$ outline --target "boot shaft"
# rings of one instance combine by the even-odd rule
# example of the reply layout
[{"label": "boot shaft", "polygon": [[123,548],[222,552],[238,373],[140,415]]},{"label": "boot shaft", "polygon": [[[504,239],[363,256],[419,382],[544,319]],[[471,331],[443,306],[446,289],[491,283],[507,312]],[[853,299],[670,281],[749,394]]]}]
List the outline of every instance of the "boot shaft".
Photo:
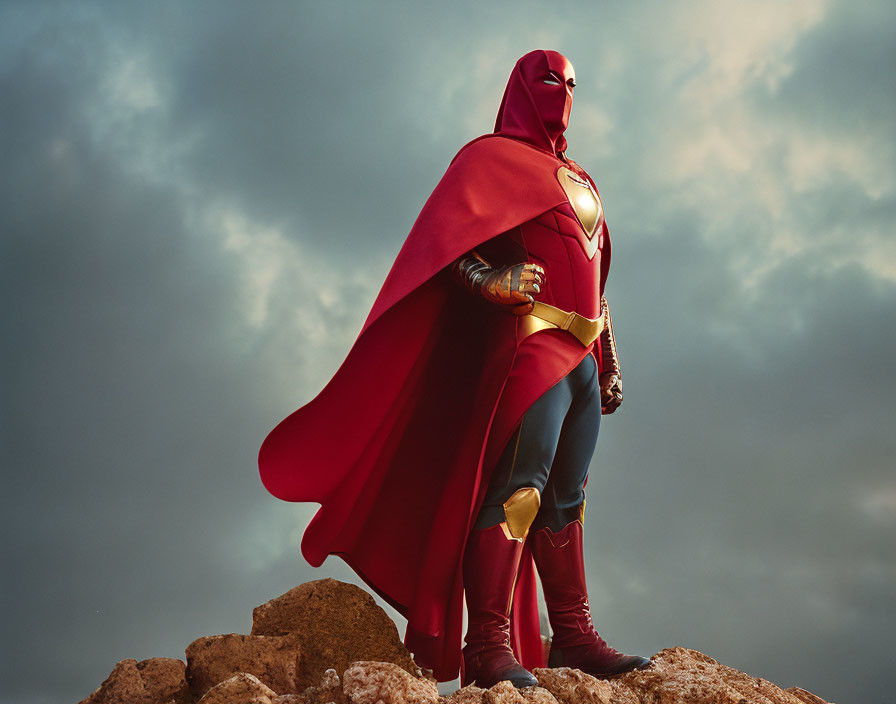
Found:
[{"label": "boot shaft", "polygon": [[463,577],[468,613],[468,624],[463,651],[461,674],[462,687],[476,682],[477,686],[487,688],[505,679],[511,681],[516,688],[537,685],[537,679],[517,662],[510,645],[510,617],[513,593],[523,548],[522,541],[507,535],[502,524],[488,528],[472,530],[468,537],[463,560]]},{"label": "boot shaft", "polygon": [[552,667],[572,667],[597,677],[610,676],[649,666],[650,660],[643,657],[626,655],[611,648],[595,630],[590,611],[585,578],[583,532],[583,524],[576,519],[556,534],[548,528],[541,529],[530,535],[530,546],[541,580],[553,633],[552,645],[548,665]]},{"label": "boot shaft", "polygon": [[465,549],[463,564],[463,575],[468,617],[468,628],[465,640],[469,644],[510,644],[510,616],[513,592],[523,547],[522,542],[512,537],[508,539],[500,524],[485,529],[476,529],[470,532]]},{"label": "boot shaft", "polygon": [[595,638],[595,631],[590,611],[585,574],[583,543],[583,525],[577,520],[570,523],[556,534],[548,528],[543,528],[530,535],[531,550],[540,578],[553,634],[554,647],[566,647],[592,642]]}]

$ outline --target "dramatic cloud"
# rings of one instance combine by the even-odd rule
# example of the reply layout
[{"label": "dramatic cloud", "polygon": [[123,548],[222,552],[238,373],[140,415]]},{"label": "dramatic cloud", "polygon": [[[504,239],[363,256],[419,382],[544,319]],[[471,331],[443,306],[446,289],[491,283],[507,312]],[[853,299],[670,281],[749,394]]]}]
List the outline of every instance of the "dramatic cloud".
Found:
[{"label": "dramatic cloud", "polygon": [[597,626],[616,648],[647,654],[675,644],[700,649],[731,665],[786,686],[799,684],[841,704],[880,701],[888,690],[889,637],[896,624],[896,491],[894,423],[896,332],[896,136],[893,129],[896,14],[889,3],[811,2],[550,5],[526,2],[429,6],[384,3],[6,4],[0,11],[0,252],[5,403],[2,412],[4,597],[8,651],[3,702],[69,702],[89,695],[121,658],[178,657],[196,636],[249,630],[252,607],[306,580],[330,576],[361,583],[338,558],[314,570],[297,554],[300,537],[316,507],[273,500],[258,480],[255,457],[266,431],[322,388],[343,359],[420,207],[459,146],[491,128],[507,75],[518,56],[535,47],[557,48],[572,58],[579,78],[569,137],[570,152],[599,182],[613,239],[613,265],[608,286],[625,377],[626,403],[604,426],[588,487],[588,577]]}]

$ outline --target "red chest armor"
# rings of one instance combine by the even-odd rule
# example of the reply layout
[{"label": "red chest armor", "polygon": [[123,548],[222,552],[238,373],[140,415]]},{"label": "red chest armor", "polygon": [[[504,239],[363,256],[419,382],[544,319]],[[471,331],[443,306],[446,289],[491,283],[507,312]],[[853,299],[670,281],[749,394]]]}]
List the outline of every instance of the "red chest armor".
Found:
[{"label": "red chest armor", "polygon": [[[567,311],[574,311],[588,318],[597,318],[601,312],[600,304],[610,260],[610,241],[599,196],[589,187],[568,180],[564,188],[570,200],[509,231],[478,248],[488,261],[510,264],[525,261],[537,263],[545,269],[545,281],[535,299]],[[561,168],[560,179],[563,185],[565,170]]]},{"label": "red chest armor", "polygon": [[569,203],[561,205],[522,225],[511,233],[511,238],[526,251],[525,260],[539,264],[545,269],[545,281],[536,299],[567,311],[574,311],[588,318],[597,318],[601,312],[600,300],[602,292],[602,266],[607,235],[602,216],[591,238],[587,237],[582,226]]}]

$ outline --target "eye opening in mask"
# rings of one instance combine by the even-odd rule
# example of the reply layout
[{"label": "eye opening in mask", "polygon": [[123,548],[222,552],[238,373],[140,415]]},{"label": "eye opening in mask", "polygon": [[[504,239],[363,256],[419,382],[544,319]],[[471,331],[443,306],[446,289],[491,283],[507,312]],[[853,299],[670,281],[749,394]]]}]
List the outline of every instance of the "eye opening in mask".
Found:
[{"label": "eye opening in mask", "polygon": [[551,85],[556,86],[561,85],[561,81],[557,80],[558,79],[551,75],[543,79],[542,82],[547,85]]}]

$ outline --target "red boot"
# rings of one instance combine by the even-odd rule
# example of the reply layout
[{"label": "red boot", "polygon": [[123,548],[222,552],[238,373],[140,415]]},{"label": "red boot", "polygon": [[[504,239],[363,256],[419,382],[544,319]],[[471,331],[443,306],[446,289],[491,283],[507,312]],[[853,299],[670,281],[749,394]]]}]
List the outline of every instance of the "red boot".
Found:
[{"label": "red boot", "polygon": [[473,683],[482,688],[488,688],[503,680],[509,680],[517,688],[538,685],[537,679],[517,661],[510,646],[510,614],[512,594],[520,560],[523,544],[518,540],[506,537],[501,524],[484,529],[475,529],[470,532],[464,553],[463,576],[468,612],[468,624],[462,663],[462,687]]},{"label": "red boot", "polygon": [[548,667],[572,667],[597,677],[604,677],[647,667],[651,661],[645,657],[625,655],[608,646],[594,629],[587,594],[583,550],[583,525],[576,519],[556,534],[546,527],[530,535],[531,549],[541,581],[553,634],[552,644],[548,663]]}]

